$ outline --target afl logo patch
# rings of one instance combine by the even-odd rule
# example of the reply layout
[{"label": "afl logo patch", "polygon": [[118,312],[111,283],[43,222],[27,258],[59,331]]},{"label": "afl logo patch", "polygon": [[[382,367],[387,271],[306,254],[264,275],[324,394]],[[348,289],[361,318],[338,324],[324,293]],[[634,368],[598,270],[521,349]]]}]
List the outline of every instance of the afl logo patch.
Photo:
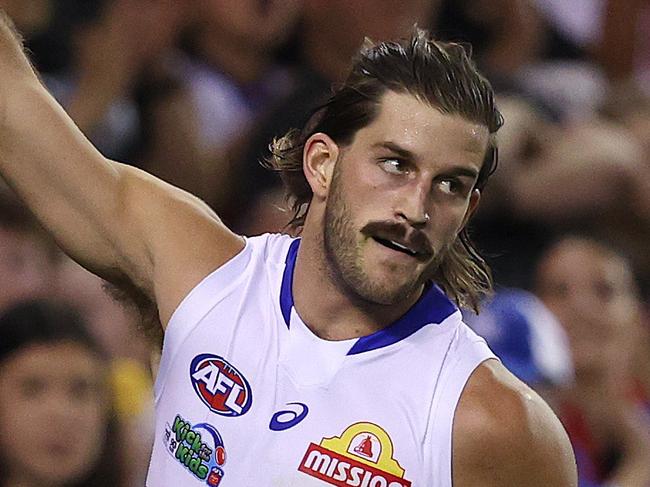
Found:
[{"label": "afl logo patch", "polygon": [[200,354],[193,359],[190,366],[190,377],[195,391],[199,397],[208,407],[211,411],[222,416],[235,417],[245,414],[250,408],[252,403],[252,394],[250,386],[244,376],[233,366],[223,358],[212,354]]}]

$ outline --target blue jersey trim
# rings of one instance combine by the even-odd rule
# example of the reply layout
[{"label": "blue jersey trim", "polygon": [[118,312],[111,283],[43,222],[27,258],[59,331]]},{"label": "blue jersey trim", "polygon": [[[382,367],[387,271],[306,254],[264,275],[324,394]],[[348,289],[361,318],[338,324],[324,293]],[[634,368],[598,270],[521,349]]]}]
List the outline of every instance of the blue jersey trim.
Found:
[{"label": "blue jersey trim", "polygon": [[[422,295],[413,307],[399,319],[387,327],[372,334],[358,339],[346,355],[353,355],[391,345],[406,338],[428,324],[439,324],[452,314],[457,311],[456,307],[438,286],[432,284],[427,287]],[[292,291],[293,274],[300,241],[300,239],[296,239],[290,245],[285,263],[280,295],[280,307],[286,326],[290,327],[290,316],[294,303]]]},{"label": "blue jersey trim", "polygon": [[430,285],[413,307],[399,319],[387,327],[367,336],[359,338],[353,347],[349,350],[348,355],[353,355],[391,345],[406,338],[428,324],[439,324],[456,311],[456,307],[438,286]]},{"label": "blue jersey trim", "polygon": [[280,296],[280,305],[282,314],[286,325],[289,329],[291,310],[294,304],[292,290],[293,276],[300,239],[295,239],[290,245],[285,262],[285,267],[282,280]]}]

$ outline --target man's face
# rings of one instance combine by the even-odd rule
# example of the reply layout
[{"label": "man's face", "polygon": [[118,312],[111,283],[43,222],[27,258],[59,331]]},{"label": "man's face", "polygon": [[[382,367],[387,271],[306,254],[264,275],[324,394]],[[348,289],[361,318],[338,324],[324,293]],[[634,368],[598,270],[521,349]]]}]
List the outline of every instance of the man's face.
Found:
[{"label": "man's face", "polygon": [[379,113],[374,122],[359,131],[350,145],[342,148],[335,165],[325,205],[323,240],[328,267],[335,281],[345,289],[365,301],[380,304],[396,304],[418,293],[457,236],[478,201],[479,193],[473,189],[486,152],[489,134],[486,127],[469,122],[460,116],[444,114],[410,95],[387,92],[382,99]]}]

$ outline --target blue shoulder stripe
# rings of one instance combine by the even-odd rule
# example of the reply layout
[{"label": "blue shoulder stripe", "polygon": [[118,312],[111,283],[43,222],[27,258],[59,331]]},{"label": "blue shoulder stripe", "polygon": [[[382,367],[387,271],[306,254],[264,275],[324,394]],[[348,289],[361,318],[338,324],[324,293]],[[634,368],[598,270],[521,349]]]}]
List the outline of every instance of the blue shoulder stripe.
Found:
[{"label": "blue shoulder stripe", "polygon": [[297,254],[300,242],[300,239],[295,239],[290,245],[285,263],[285,267],[282,280],[280,296],[280,305],[282,314],[286,325],[289,327],[291,311],[294,303],[292,291],[293,276]]}]

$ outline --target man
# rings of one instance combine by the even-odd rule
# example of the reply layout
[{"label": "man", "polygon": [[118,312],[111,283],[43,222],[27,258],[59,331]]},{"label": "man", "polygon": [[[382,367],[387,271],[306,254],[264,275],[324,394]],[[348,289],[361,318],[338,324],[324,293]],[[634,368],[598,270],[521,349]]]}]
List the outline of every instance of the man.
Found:
[{"label": "man", "polygon": [[431,278],[459,302],[474,302],[489,280],[487,270],[461,231],[480,198],[480,190],[495,162],[492,135],[501,123],[488,83],[476,73],[461,46],[434,43],[420,30],[408,41],[369,48],[361,55],[347,83],[298,135],[277,140],[274,151],[295,197],[296,223],[302,226],[302,240],[277,235],[245,238],[232,234],[202,202],[136,169],[104,159],[82,136],[40,85],[6,23],[0,41],[0,156],[2,173],[72,256],[92,271],[138,291],[141,298],[155,301],[166,335],[156,388],[156,436],[148,480],[148,487],[185,485],[290,486],[348,485],[355,486],[575,486],[573,454],[561,425],[543,401],[502,367],[485,345],[460,320],[460,313]]}]

